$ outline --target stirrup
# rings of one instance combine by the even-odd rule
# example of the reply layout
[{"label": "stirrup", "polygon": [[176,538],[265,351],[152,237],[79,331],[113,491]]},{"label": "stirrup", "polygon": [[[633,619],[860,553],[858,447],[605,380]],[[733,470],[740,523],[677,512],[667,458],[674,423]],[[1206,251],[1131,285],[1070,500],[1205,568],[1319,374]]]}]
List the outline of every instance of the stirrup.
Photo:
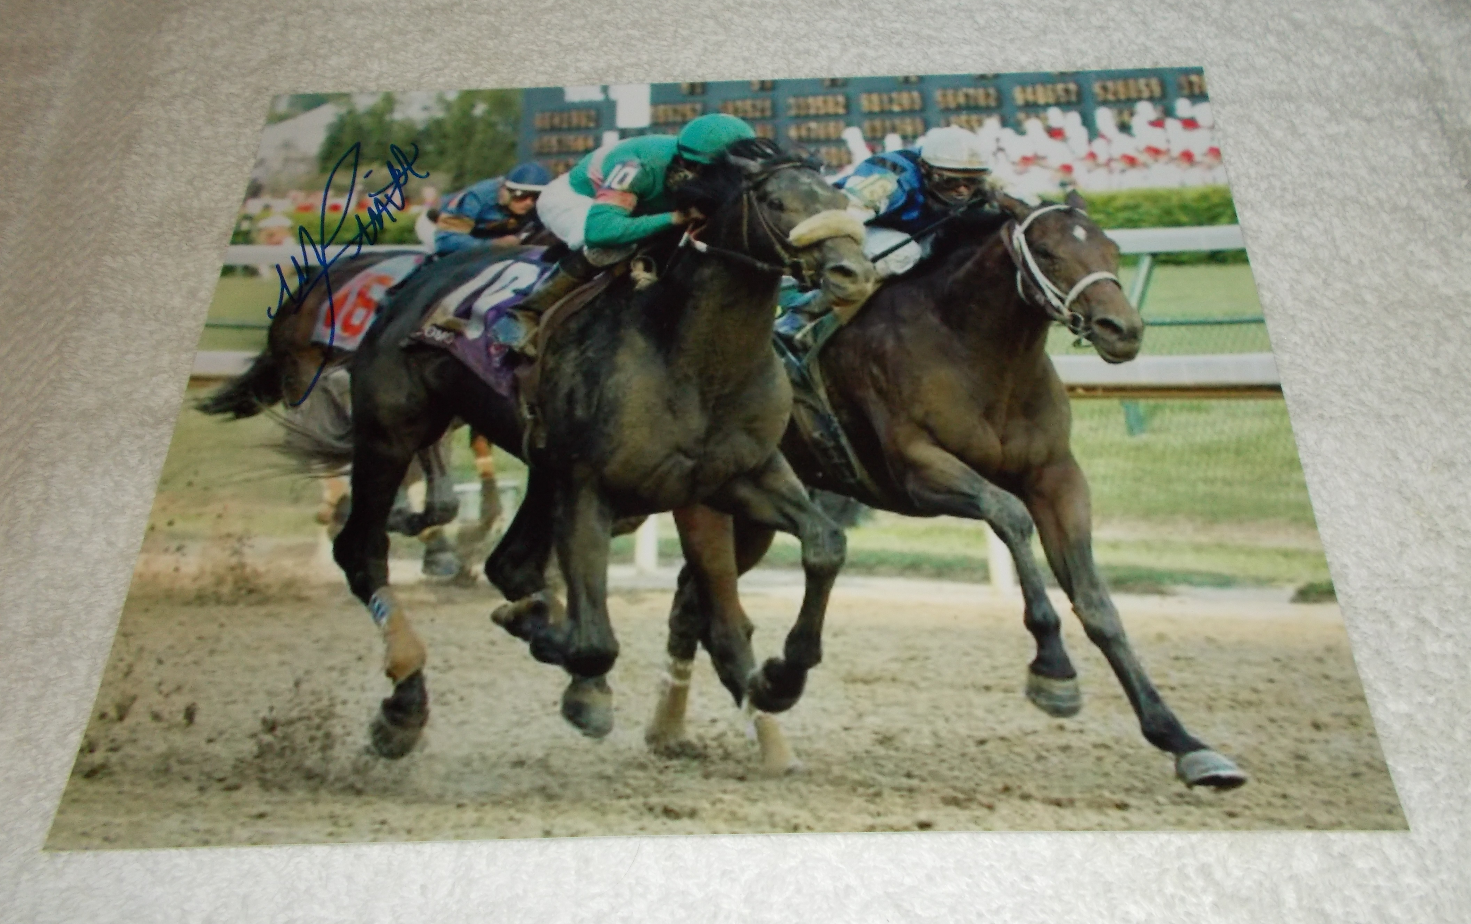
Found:
[{"label": "stirrup", "polygon": [[653,285],[658,279],[657,267],[652,259],[645,255],[640,255],[631,261],[629,267],[629,273],[634,283],[635,291],[641,291]]},{"label": "stirrup", "polygon": [[512,309],[490,327],[489,332],[492,340],[528,358],[534,358],[536,354],[535,342],[539,319],[534,313]]}]

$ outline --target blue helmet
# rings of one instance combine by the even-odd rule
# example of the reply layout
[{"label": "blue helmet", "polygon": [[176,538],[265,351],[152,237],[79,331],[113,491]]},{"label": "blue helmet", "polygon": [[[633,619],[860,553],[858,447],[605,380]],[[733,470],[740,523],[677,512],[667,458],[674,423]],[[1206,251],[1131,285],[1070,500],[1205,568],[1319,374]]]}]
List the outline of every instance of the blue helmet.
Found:
[{"label": "blue helmet", "polygon": [[510,170],[505,176],[504,185],[511,190],[535,192],[541,192],[552,179],[551,173],[537,162],[527,162],[518,165]]}]

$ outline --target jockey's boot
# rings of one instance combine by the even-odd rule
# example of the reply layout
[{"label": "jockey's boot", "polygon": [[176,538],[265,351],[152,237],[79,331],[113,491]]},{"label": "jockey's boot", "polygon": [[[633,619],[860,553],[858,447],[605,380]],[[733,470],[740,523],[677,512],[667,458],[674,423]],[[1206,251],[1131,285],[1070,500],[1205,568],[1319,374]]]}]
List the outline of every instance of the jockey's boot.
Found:
[{"label": "jockey's boot", "polygon": [[570,252],[526,298],[493,327],[494,339],[527,358],[535,358],[535,337],[541,316],[551,307],[597,274],[598,267],[588,261],[582,250]]},{"label": "jockey's boot", "polygon": [[781,324],[787,337],[804,353],[813,347],[820,328],[826,330],[831,325],[819,325],[819,321],[830,314],[836,317],[836,326],[843,326],[850,322],[862,305],[835,301],[826,290],[819,290],[814,296],[791,310],[787,318],[783,318]]}]

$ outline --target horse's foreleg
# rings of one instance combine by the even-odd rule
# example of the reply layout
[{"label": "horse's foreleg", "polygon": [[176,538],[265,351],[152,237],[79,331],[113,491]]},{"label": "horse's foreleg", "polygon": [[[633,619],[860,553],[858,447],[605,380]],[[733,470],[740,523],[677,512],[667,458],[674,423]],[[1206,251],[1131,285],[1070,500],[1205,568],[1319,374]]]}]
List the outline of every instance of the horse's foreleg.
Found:
[{"label": "horse's foreleg", "polygon": [[1038,527],[1046,554],[1056,576],[1072,602],[1090,640],[1100,648],[1118,678],[1140,722],[1142,733],[1154,746],[1175,755],[1177,775],[1189,786],[1204,785],[1227,789],[1244,784],[1246,776],[1234,763],[1189,734],[1166,704],[1140,664],[1093,559],[1091,544],[1091,520],[1088,486],[1081,470],[1071,458],[1038,471],[1029,481],[1027,502]]},{"label": "horse's foreleg", "polygon": [[415,458],[425,483],[424,510],[417,512],[412,510],[405,495],[396,504],[390,523],[391,530],[410,536],[418,536],[426,530],[452,522],[458,513],[458,502],[448,464],[448,448],[443,442],[437,441],[417,452]]},{"label": "horse's foreleg", "polygon": [[1023,502],[984,479],[958,457],[930,442],[917,442],[903,448],[906,464],[905,487],[910,498],[924,513],[956,516],[986,521],[1007,546],[1015,564],[1024,603],[1024,624],[1035,640],[1036,655],[1027,672],[1026,695],[1035,705],[1052,715],[1061,717],[1075,715],[1081,708],[1082,701],[1076,673],[1060,636],[1060,620],[1047,595],[1045,577],[1033,553],[1030,541],[1034,524]]},{"label": "horse's foreleg", "polygon": [[502,513],[495,468],[492,444],[488,438],[472,431],[470,442],[481,490],[480,523],[488,533],[493,525],[500,517]]},{"label": "horse's foreleg", "polygon": [[[529,641],[561,620],[561,605],[547,589],[546,574],[553,547],[552,527],[554,491],[552,477],[537,467],[528,470],[526,493],[505,533],[485,562],[484,571],[490,584],[498,589],[507,602],[491,613],[492,620],[516,637]],[[556,654],[533,647],[533,655],[539,658]]]},{"label": "horse's foreleg", "polygon": [[776,713],[791,708],[800,698],[808,671],[821,662],[823,622],[831,590],[845,557],[846,541],[843,532],[813,503],[783,456],[774,452],[761,469],[733,479],[707,502],[713,507],[797,536],[801,544],[802,563],[806,579],[803,600],[795,624],[786,637],[783,658],[770,658],[747,682],[747,699],[758,711]]},{"label": "horse's foreleg", "polygon": [[[740,603],[737,590],[737,576],[754,566],[769,548],[773,530],[745,523],[737,531],[729,516],[699,505],[674,511],[687,564],[681,571],[670,618],[668,675],[662,682],[654,716],[645,734],[650,747],[664,752],[679,751],[685,743],[684,719],[693,660],[698,644],[704,643],[719,677],[739,706],[746,698],[746,683],[757,665],[749,642],[753,628]],[[762,712],[748,716],[754,725],[761,748],[763,766],[768,773],[785,773],[797,765],[774,717]]]},{"label": "horse's foreleg", "polygon": [[460,563],[460,569],[456,576],[456,582],[473,585],[475,578],[470,562],[481,560],[486,550],[486,543],[502,513],[491,445],[488,439],[482,435],[471,431],[470,445],[478,475],[480,491],[480,515],[475,522],[462,524],[456,534],[456,553]]},{"label": "horse's foreleg", "polygon": [[[612,696],[605,675],[612,669],[619,650],[607,612],[607,570],[613,520],[612,512],[591,480],[568,480],[557,484],[553,504],[553,526],[556,554],[567,586],[567,618],[564,624],[549,627],[531,639],[534,654],[539,647],[550,647],[572,678],[562,700],[562,716],[588,737],[603,738],[613,729]],[[540,660],[552,660],[539,654]]]}]

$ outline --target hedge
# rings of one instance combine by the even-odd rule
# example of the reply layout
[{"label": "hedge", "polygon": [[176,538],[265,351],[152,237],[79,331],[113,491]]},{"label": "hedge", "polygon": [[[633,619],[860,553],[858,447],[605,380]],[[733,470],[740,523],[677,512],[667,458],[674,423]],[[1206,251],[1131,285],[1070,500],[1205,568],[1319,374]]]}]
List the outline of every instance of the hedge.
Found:
[{"label": "hedge", "polygon": [[[1144,189],[1083,193],[1090,217],[1103,229],[1174,227],[1236,224],[1237,218],[1229,186],[1218,185],[1162,189]],[[1194,253],[1160,254],[1156,262],[1163,264],[1246,263],[1247,259],[1245,250]],[[1124,263],[1132,263],[1136,258],[1124,257]]]}]

